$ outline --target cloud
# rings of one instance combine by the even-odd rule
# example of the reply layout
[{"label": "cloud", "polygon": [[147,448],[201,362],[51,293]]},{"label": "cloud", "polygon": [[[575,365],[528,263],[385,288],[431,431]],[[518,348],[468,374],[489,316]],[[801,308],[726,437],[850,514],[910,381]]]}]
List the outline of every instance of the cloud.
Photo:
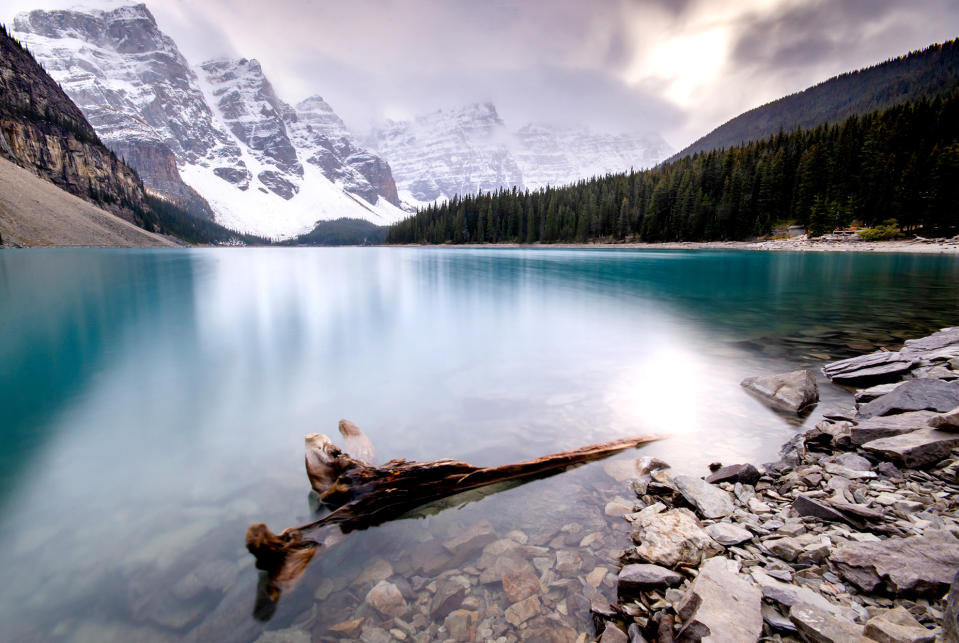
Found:
[{"label": "cloud", "polygon": [[[734,3],[711,0],[485,0],[363,0],[356,2],[313,0],[145,0],[162,28],[174,38],[191,63],[222,55],[258,59],[281,97],[293,103],[315,93],[324,96],[351,127],[360,130],[385,116],[410,115],[478,100],[492,100],[512,128],[530,121],[578,122],[600,129],[660,132],[677,148],[741,112],[841,73],[957,36],[959,0],[740,0]],[[35,8],[35,0],[8,0],[7,12]],[[77,0],[46,0],[63,5]]]}]

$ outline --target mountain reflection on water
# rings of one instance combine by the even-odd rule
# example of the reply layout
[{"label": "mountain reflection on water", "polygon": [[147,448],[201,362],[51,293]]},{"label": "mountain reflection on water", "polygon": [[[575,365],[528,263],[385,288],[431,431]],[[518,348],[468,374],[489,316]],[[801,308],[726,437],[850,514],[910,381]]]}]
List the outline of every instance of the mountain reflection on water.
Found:
[{"label": "mountain reflection on water", "polygon": [[[276,530],[312,519],[302,461],[302,436],[317,431],[333,435],[339,417],[351,418],[371,437],[381,457],[426,460],[448,457],[491,466],[632,434],[670,432],[677,437],[642,449],[684,472],[702,474],[708,462],[769,461],[798,425],[816,422],[817,413],[790,421],[745,394],[737,384],[745,376],[790,370],[899,343],[955,322],[959,301],[959,262],[952,256],[578,250],[342,249],[193,249],[166,251],[82,250],[3,251],[0,255],[0,398],[4,414],[0,460],[0,561],[7,581],[0,590],[0,619],[10,640],[168,640],[223,638],[254,641],[264,628],[326,632],[327,626],[363,614],[371,564],[407,582],[411,610],[431,579],[478,564],[477,557],[445,558],[440,543],[485,519],[499,539],[516,530],[530,547],[578,548],[579,566],[567,574],[549,568],[559,586],[600,566],[615,571],[614,549],[626,546],[625,525],[602,514],[605,503],[629,492],[600,462],[443,511],[358,532],[315,562],[266,626],[251,617],[258,576],[242,543],[246,526],[262,520]],[[543,604],[563,606],[575,621],[579,590],[554,588]],[[848,394],[823,382],[823,405],[848,400]]]}]

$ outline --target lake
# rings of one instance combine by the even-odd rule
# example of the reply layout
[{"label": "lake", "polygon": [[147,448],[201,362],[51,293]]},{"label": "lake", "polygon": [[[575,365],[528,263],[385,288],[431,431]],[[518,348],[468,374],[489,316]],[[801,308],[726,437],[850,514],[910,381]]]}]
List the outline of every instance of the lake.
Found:
[{"label": "lake", "polygon": [[[807,417],[793,419],[770,410],[739,388],[744,377],[822,365],[956,324],[959,310],[959,258],[896,254],[406,248],[268,249],[0,251],[0,570],[0,638],[13,641],[300,640],[381,635],[374,627],[435,636],[446,615],[433,605],[435,594],[458,582],[468,589],[462,607],[478,613],[479,635],[511,636],[516,629],[501,617],[508,604],[500,582],[483,583],[478,552],[455,556],[441,544],[480,523],[522,546],[542,582],[542,610],[524,623],[524,630],[588,631],[583,597],[613,596],[617,553],[629,544],[624,520],[603,515],[605,503],[631,492],[608,472],[641,455],[663,458],[679,472],[703,475],[709,462],[773,461],[782,442],[817,419],[826,405],[849,404],[851,395],[819,378],[823,402]],[[669,433],[670,439],[529,484],[450,499],[402,520],[350,535],[314,560],[297,587],[281,600],[267,621],[252,615],[259,577],[243,544],[247,525],[263,520],[276,532],[314,516],[303,464],[303,435],[322,431],[335,439],[338,419],[349,418],[367,433],[382,460],[456,458],[480,465],[502,464],[588,444],[642,433]],[[367,590],[383,577],[398,585],[410,607],[403,617],[387,622],[364,603]],[[329,626],[365,616],[362,626]]]}]

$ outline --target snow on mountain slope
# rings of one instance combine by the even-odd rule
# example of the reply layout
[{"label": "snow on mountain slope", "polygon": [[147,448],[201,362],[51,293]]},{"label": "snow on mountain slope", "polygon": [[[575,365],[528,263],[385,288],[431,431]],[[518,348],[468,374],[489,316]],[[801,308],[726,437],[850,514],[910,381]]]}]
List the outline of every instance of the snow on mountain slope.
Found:
[{"label": "snow on mountain slope", "polygon": [[418,207],[436,200],[444,200],[454,195],[508,188],[531,189],[567,184],[596,175],[650,167],[668,156],[673,150],[658,136],[595,133],[585,128],[567,128],[531,124],[511,133],[491,103],[481,103],[450,110],[442,110],[417,117],[411,121],[389,121],[371,132],[369,144],[390,161],[400,196],[405,204]]},{"label": "snow on mountain slope", "polygon": [[582,179],[631,170],[639,170],[654,166],[672,153],[670,146],[658,135],[610,134],[593,132],[586,128],[562,128],[530,123],[516,132],[517,144],[514,153],[523,174],[525,187],[531,189],[568,184]]},{"label": "snow on mountain slope", "polygon": [[106,144],[131,159],[148,186],[178,202],[191,185],[208,201],[218,222],[242,231],[273,237],[289,237],[310,230],[317,220],[355,216],[383,225],[403,217],[388,163],[355,144],[329,106],[325,115],[315,99],[305,100],[300,111],[279,100],[256,60],[213,60],[203,64],[196,73],[179,51],[175,43],[161,31],[147,8],[143,4],[103,10],[34,11],[16,16],[13,30],[83,111]]},{"label": "snow on mountain slope", "polygon": [[453,110],[441,110],[418,117],[412,121],[390,121],[370,134],[370,145],[389,161],[398,187],[416,202],[424,203],[448,199],[454,195],[494,190],[503,186],[522,185],[522,172],[510,152],[511,136],[491,103],[480,103]]}]

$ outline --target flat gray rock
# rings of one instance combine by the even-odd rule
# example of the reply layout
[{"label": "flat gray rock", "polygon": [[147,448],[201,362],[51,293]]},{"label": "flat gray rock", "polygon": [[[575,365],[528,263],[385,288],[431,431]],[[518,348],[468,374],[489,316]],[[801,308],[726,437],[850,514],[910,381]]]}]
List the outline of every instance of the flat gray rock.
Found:
[{"label": "flat gray rock", "polygon": [[714,643],[740,643],[757,641],[762,634],[763,620],[761,608],[763,595],[746,577],[738,573],[739,565],[736,561],[722,557],[714,557],[705,562],[676,611],[684,615],[687,629],[693,623],[698,623],[708,628],[709,634],[708,640]]},{"label": "flat gray rock", "polygon": [[959,327],[947,328],[928,336],[914,339],[909,339],[904,342],[904,346],[900,353],[907,356],[916,355],[923,355],[930,352],[939,350],[955,344],[959,344]]},{"label": "flat gray rock", "polygon": [[949,641],[954,641],[959,640],[959,572],[957,572],[952,583],[950,590],[945,600],[944,614],[942,620],[942,624],[944,635],[944,640]]},{"label": "flat gray rock", "polygon": [[799,370],[781,374],[746,378],[740,384],[749,391],[755,394],[768,404],[789,411],[798,412],[810,405],[817,403],[819,399],[818,387],[813,372],[806,370]]},{"label": "flat gray rock", "polygon": [[897,607],[880,613],[867,621],[863,634],[870,639],[881,642],[888,641],[896,643],[934,643],[936,637],[935,632],[927,629],[913,617],[911,613],[902,606]]},{"label": "flat gray rock", "polygon": [[902,383],[892,391],[859,407],[857,418],[865,419],[921,410],[947,412],[959,406],[959,383],[933,379],[914,379]]},{"label": "flat gray rock", "polygon": [[752,532],[734,523],[721,522],[709,525],[705,529],[706,533],[717,542],[725,546],[737,545],[743,542],[751,540],[753,536]]},{"label": "flat gray rock", "polygon": [[938,428],[945,431],[959,432],[959,408],[954,409],[941,415],[935,417],[929,422],[930,426]]},{"label": "flat gray rock", "polygon": [[861,640],[863,628],[850,620],[834,616],[823,610],[807,605],[796,605],[790,609],[789,617],[795,626],[803,641],[814,643],[845,643]]},{"label": "flat gray rock", "polygon": [[760,473],[751,463],[724,466],[705,478],[706,482],[713,484],[721,482],[726,482],[748,484],[753,485],[760,479]]},{"label": "flat gray rock", "polygon": [[926,428],[900,435],[871,441],[863,445],[863,449],[884,459],[891,460],[908,468],[917,468],[936,463],[949,455],[953,448],[959,447],[959,433],[947,432],[940,429]]},{"label": "flat gray rock", "polygon": [[831,562],[836,566],[845,578],[865,591],[874,591],[882,585],[892,594],[916,594],[932,596],[942,596],[953,581],[959,568],[959,541],[947,530],[927,529],[923,535],[904,538],[893,537],[879,542],[850,542],[842,544],[830,557]]},{"label": "flat gray rock", "polygon": [[703,517],[713,519],[727,516],[735,511],[735,506],[729,493],[697,477],[681,475],[671,479],[686,500],[695,507]]},{"label": "flat gray rock", "polygon": [[764,598],[775,602],[788,608],[797,605],[809,605],[835,616],[843,615],[843,609],[828,600],[817,592],[807,587],[781,581],[773,578],[763,570],[755,568],[751,572],[752,577],[759,587]]},{"label": "flat gray rock", "polygon": [[872,466],[869,460],[854,453],[846,452],[831,458],[832,462],[851,470],[860,471],[870,471]]},{"label": "flat gray rock", "polygon": [[873,417],[849,428],[849,437],[851,445],[860,446],[870,441],[902,434],[928,427],[931,420],[938,416],[935,412],[928,411],[916,411],[883,417]]},{"label": "flat gray rock", "polygon": [[657,565],[647,564],[631,564],[623,567],[618,576],[617,588],[620,595],[633,595],[639,592],[655,588],[674,587],[682,584],[684,578],[681,574]]},{"label": "flat gray rock", "polygon": [[850,523],[850,519],[841,512],[834,508],[823,503],[816,499],[803,495],[798,495],[792,504],[792,508],[799,516],[810,516],[818,518],[825,521]]},{"label": "flat gray rock", "polygon": [[891,392],[901,384],[901,382],[888,383],[880,384],[860,390],[855,393],[854,399],[857,404],[865,404],[881,396]]},{"label": "flat gray rock", "polygon": [[905,356],[897,352],[878,351],[873,353],[831,363],[824,366],[823,371],[826,376],[835,381],[842,382],[848,382],[887,377],[906,372],[919,362],[914,356]]}]

